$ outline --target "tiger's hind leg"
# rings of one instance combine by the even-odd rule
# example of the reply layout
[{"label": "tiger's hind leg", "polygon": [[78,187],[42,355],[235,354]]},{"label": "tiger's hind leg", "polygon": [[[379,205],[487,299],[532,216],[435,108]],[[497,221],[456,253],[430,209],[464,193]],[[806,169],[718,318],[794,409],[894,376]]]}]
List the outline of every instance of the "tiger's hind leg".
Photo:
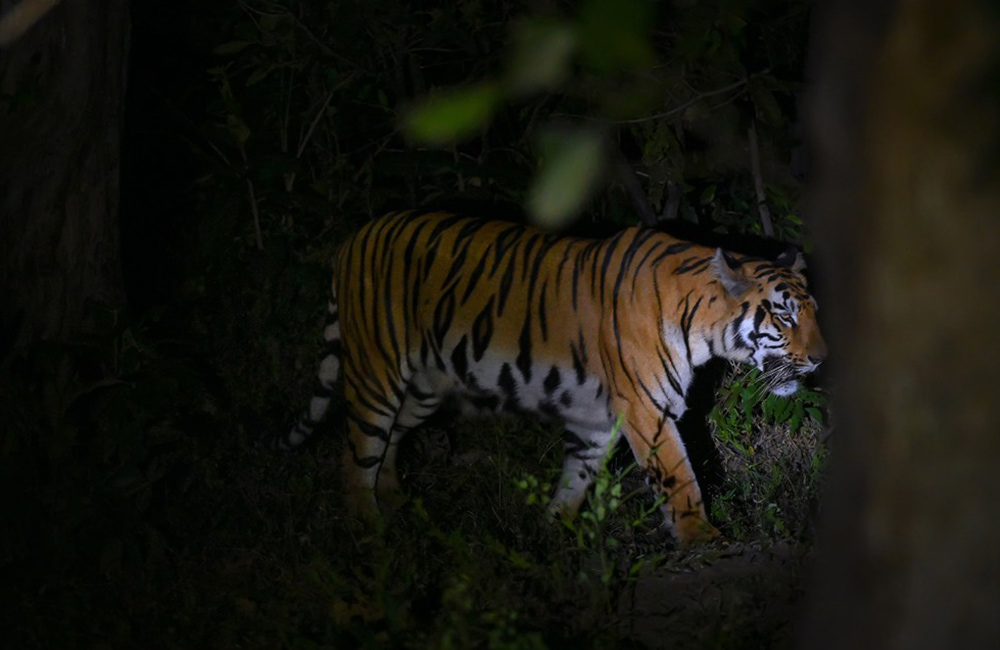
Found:
[{"label": "tiger's hind leg", "polygon": [[393,426],[376,487],[376,495],[379,501],[391,507],[398,506],[404,498],[402,493],[397,470],[397,462],[398,446],[403,438],[412,430],[419,426],[437,411],[443,399],[427,387],[421,386],[421,382],[415,379],[409,385],[403,402]]},{"label": "tiger's hind leg", "polygon": [[383,499],[386,510],[402,499],[396,465],[398,444],[408,431],[415,427],[437,410],[440,400],[437,396],[420,388],[414,381],[402,388],[388,388],[370,384],[371,371],[364,375],[345,373],[345,396],[347,403],[347,420],[348,448],[344,458],[345,485],[352,510],[365,521],[373,523],[383,514],[379,501]]}]

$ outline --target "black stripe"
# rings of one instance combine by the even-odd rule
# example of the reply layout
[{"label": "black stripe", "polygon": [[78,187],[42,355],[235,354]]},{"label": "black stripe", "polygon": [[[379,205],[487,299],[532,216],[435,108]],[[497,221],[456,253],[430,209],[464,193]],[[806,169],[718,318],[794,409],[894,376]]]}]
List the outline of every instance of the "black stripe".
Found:
[{"label": "black stripe", "polygon": [[531,337],[531,312],[529,308],[526,314],[519,340],[519,352],[516,360],[516,364],[525,380],[525,383],[530,383],[531,377],[531,350],[532,346]]},{"label": "black stripe", "polygon": [[463,335],[459,342],[454,349],[451,355],[451,359],[453,367],[458,378],[464,381],[468,371],[467,344],[467,336]]},{"label": "black stripe", "polygon": [[480,260],[468,277],[465,291],[461,299],[460,305],[464,305],[466,303],[477,287],[479,280],[486,266],[487,257],[484,255]]},{"label": "black stripe", "polygon": [[438,349],[443,345],[444,338],[453,321],[455,310],[455,301],[453,289],[449,289],[442,295],[435,308],[433,315],[433,327],[434,341],[437,345]]},{"label": "black stripe", "polygon": [[578,333],[579,348],[575,343],[571,341],[570,348],[574,370],[575,370],[578,384],[581,385],[585,383],[586,379],[586,375],[587,353],[585,341],[581,332]]},{"label": "black stripe", "polygon": [[552,366],[543,383],[544,390],[547,395],[551,395],[561,384],[561,376],[557,366]]},{"label": "black stripe", "polygon": [[515,258],[513,254],[508,261],[501,281],[498,298],[499,298],[498,304],[497,315],[502,316],[505,308],[506,302],[509,296],[514,276],[515,266],[514,262]]},{"label": "black stripe", "polygon": [[362,419],[350,411],[347,414],[348,419],[354,423],[362,434],[371,438],[377,438],[385,442],[389,442],[389,433],[383,429]]},{"label": "black stripe", "polygon": [[546,279],[541,288],[539,298],[539,322],[541,331],[542,341],[547,343],[548,337],[546,301],[546,297],[547,281]]},{"label": "black stripe", "polygon": [[[667,378],[670,385],[676,396],[682,399],[684,398],[684,391],[681,387],[676,375],[676,369],[670,356],[669,351],[665,346],[660,346],[657,351],[658,357],[661,363],[664,373]],[[664,358],[663,352],[667,352],[667,357]]]},{"label": "black stripe", "polygon": [[507,251],[516,244],[523,229],[521,226],[513,226],[498,234],[493,244],[494,252],[494,262],[491,268],[490,273],[491,278],[496,273]]},{"label": "black stripe", "polygon": [[557,292],[562,285],[561,282],[562,274],[576,241],[559,240],[564,244],[564,252],[557,266],[557,270],[555,282]]},{"label": "black stripe", "polygon": [[743,340],[740,334],[740,326],[745,318],[750,306],[748,302],[742,302],[740,314],[729,324],[733,329],[733,344],[734,348],[749,349],[751,346],[747,344],[747,342]]},{"label": "black stripe", "polygon": [[317,384],[313,392],[314,397],[318,397],[328,399],[333,396],[334,392],[334,387],[331,385],[324,385],[321,381],[317,381]]},{"label": "black stripe", "polygon": [[670,245],[659,255],[654,259],[651,265],[654,269],[664,260],[669,257],[682,253],[694,246],[694,243],[684,242],[679,242]]},{"label": "black stripe", "polygon": [[705,271],[710,263],[712,258],[708,257],[691,257],[685,259],[673,272],[674,275],[689,274],[695,275]]},{"label": "black stripe", "polygon": [[509,363],[504,363],[501,368],[498,380],[498,386],[503,392],[506,397],[516,405],[517,395],[517,385],[513,377]]},{"label": "black stripe", "polygon": [[472,333],[473,357],[476,362],[481,360],[493,334],[493,297],[490,298],[485,307],[476,318],[473,324]]},{"label": "black stripe", "polygon": [[[522,265],[521,281],[524,282],[527,274],[532,251],[542,237],[540,234],[533,234],[529,237],[527,237],[524,243]],[[537,269],[537,264],[534,268]]]},{"label": "black stripe", "polygon": [[468,245],[464,245],[459,252],[458,256],[454,258],[447,274],[441,286],[447,287],[462,273],[468,253]]},{"label": "black stripe", "polygon": [[333,356],[339,359],[343,356],[343,346],[342,341],[339,339],[333,339],[326,341],[323,348],[324,352],[324,357],[329,356]]},{"label": "black stripe", "polygon": [[632,290],[634,293],[636,286],[636,282],[644,268],[649,257],[663,245],[661,241],[657,241],[651,246],[637,264],[635,271],[632,277]]},{"label": "black stripe", "polygon": [[602,305],[604,304],[607,272],[611,262],[613,255],[616,250],[621,239],[620,235],[610,240],[609,245],[605,253],[603,261],[601,265],[600,288],[600,300]]}]

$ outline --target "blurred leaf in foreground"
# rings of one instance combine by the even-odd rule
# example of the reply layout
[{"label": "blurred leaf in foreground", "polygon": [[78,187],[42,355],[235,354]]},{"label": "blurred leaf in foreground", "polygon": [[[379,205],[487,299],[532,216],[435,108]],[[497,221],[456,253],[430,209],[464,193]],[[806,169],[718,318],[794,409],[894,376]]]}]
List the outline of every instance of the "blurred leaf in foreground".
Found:
[{"label": "blurred leaf in foreground", "polygon": [[404,115],[402,127],[405,134],[416,141],[428,144],[447,144],[467,137],[481,130],[492,116],[501,98],[499,90],[496,84],[483,83],[478,85],[442,91],[431,95]]},{"label": "blurred leaf in foreground", "polygon": [[545,228],[558,229],[565,226],[580,210],[595,188],[601,175],[604,152],[602,134],[597,128],[578,127],[549,132],[542,137],[542,165],[529,191],[528,208],[536,223]]},{"label": "blurred leaf in foreground", "polygon": [[565,23],[530,20],[521,23],[515,27],[513,43],[508,64],[507,81],[512,91],[520,93],[527,93],[556,88],[568,77],[576,42],[576,35],[574,29]]}]

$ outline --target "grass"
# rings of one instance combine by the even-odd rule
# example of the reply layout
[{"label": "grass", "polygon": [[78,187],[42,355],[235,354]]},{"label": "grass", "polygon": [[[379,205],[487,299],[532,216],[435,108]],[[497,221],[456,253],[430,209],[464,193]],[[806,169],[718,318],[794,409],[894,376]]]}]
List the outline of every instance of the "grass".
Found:
[{"label": "grass", "polygon": [[[273,426],[266,415],[253,415],[206,371],[197,355],[172,343],[140,346],[138,328],[115,338],[113,378],[89,379],[67,362],[77,351],[62,350],[5,365],[0,383],[3,534],[0,546],[1,623],[13,647],[44,648],[386,648],[472,648],[643,647],[667,638],[676,647],[773,647],[787,639],[792,608],[801,591],[797,568],[808,543],[822,457],[818,422],[807,417],[797,429],[766,419],[761,403],[734,416],[724,388],[713,420],[726,477],[714,496],[712,516],[731,542],[680,552],[657,528],[655,501],[629,467],[603,471],[586,507],[571,525],[552,525],[543,510],[559,470],[561,432],[528,420],[501,420],[488,424],[440,420],[406,440],[401,459],[404,484],[412,498],[382,531],[369,531],[347,517],[337,469],[344,444],[335,422],[322,428],[315,443],[298,453],[276,453],[258,444],[261,431]],[[767,562],[775,544],[799,563]],[[58,368],[69,368],[61,391],[50,390]]]}]

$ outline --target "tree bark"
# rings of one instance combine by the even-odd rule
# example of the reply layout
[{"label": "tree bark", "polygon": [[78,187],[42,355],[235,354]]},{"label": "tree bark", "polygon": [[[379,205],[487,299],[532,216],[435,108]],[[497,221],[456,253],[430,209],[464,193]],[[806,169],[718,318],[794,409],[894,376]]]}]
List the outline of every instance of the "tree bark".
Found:
[{"label": "tree bark", "polygon": [[0,50],[0,350],[23,349],[40,340],[65,341],[98,328],[102,313],[123,303],[119,248],[119,193],[120,147],[128,42],[128,0],[78,0],[59,4],[7,50]]},{"label": "tree bark", "polygon": [[824,302],[837,381],[836,402],[837,427],[832,472],[821,529],[819,559],[800,645],[810,649],[1000,648],[1000,427],[997,423],[997,401],[1000,394],[1000,292],[1000,106],[997,13],[983,0],[916,0],[888,4],[844,0],[818,18],[820,81],[812,106],[821,182],[814,198],[817,238],[830,294]]}]

